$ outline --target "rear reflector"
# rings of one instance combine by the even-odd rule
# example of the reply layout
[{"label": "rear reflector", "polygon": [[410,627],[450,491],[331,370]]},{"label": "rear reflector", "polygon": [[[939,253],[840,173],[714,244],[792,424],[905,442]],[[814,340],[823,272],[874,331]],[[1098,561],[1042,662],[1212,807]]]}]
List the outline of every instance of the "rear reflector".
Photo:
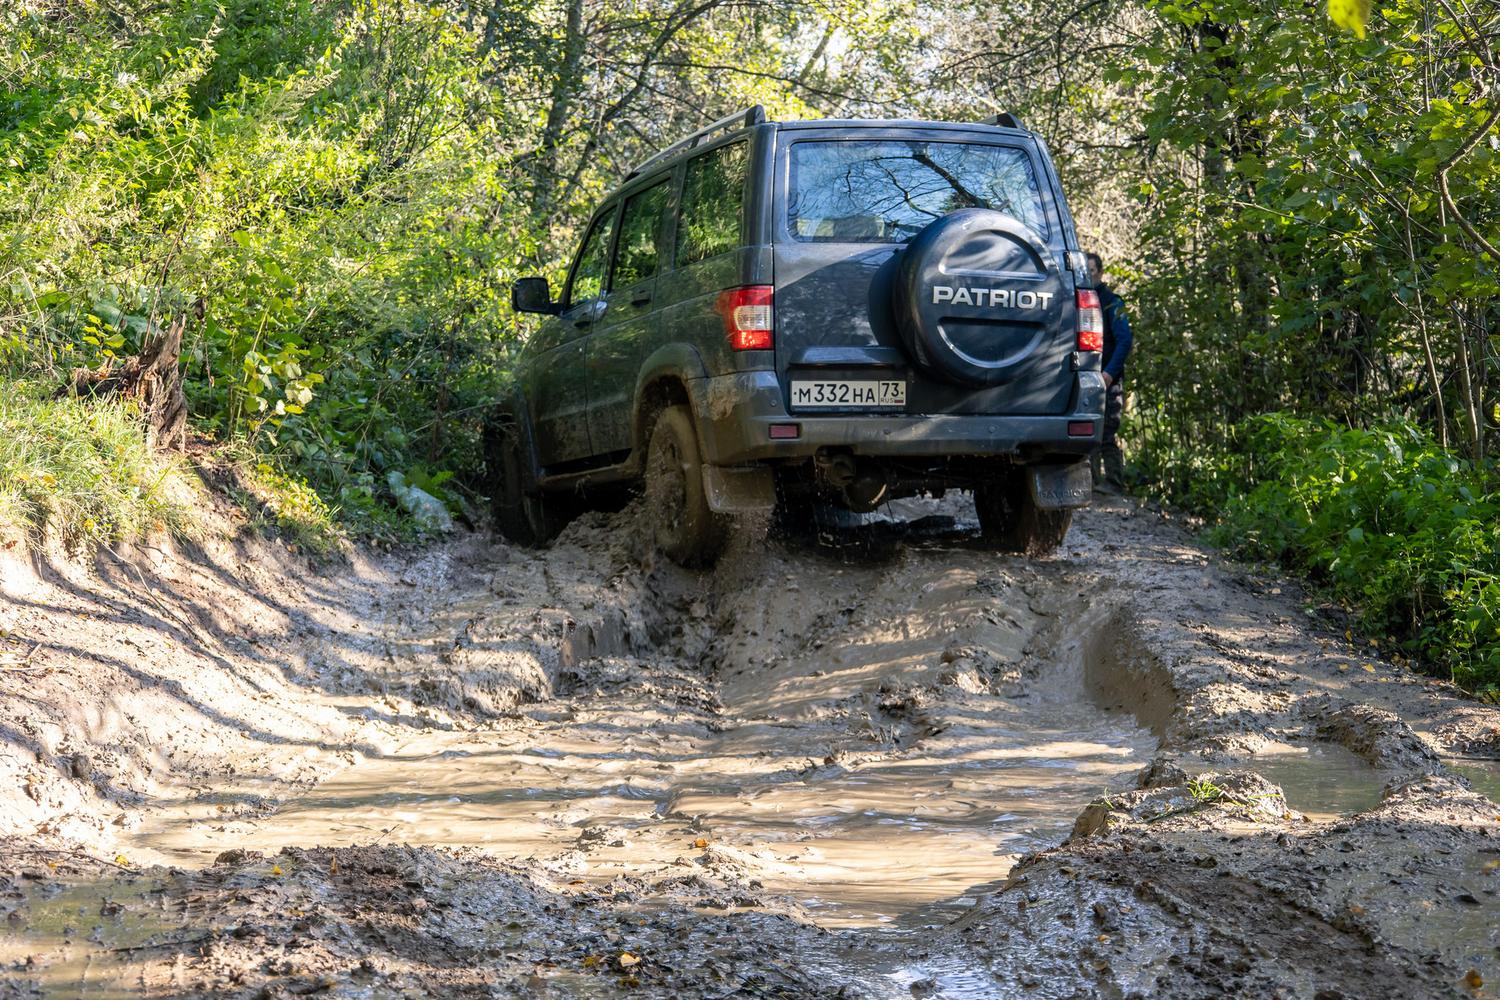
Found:
[{"label": "rear reflector", "polygon": [[1078,351],[1093,352],[1103,351],[1103,315],[1100,300],[1097,292],[1093,290],[1079,289],[1076,294],[1078,321],[1077,347]]},{"label": "rear reflector", "polygon": [[729,343],[733,350],[768,350],[774,346],[773,331],[773,287],[766,285],[756,285],[725,290],[719,294],[715,308],[723,318]]},{"label": "rear reflector", "polygon": [[773,424],[769,426],[769,437],[772,439],[795,439],[800,437],[800,424]]},{"label": "rear reflector", "polygon": [[1067,434],[1071,437],[1092,437],[1094,433],[1095,423],[1092,421],[1069,421]]}]

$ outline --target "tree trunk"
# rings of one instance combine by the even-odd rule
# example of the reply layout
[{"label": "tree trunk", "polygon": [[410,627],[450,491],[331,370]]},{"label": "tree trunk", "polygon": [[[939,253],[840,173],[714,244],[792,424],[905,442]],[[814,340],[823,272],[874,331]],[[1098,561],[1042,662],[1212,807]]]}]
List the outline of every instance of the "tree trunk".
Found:
[{"label": "tree trunk", "polygon": [[57,396],[115,397],[132,401],[138,406],[144,423],[147,443],[150,448],[184,450],[186,443],[186,404],[179,361],[186,315],[180,315],[164,330],[154,329],[147,337],[139,354],[119,361],[109,361],[94,369],[74,369],[68,384],[58,391]]}]

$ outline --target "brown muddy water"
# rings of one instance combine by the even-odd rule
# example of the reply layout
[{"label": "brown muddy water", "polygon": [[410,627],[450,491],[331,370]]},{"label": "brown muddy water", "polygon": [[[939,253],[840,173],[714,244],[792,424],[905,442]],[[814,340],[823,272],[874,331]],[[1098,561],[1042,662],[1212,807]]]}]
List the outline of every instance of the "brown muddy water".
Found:
[{"label": "brown muddy water", "polygon": [[[1017,856],[1061,841],[1081,808],[1098,793],[1128,785],[1155,742],[1128,717],[1108,716],[1086,703],[1029,704],[1024,700],[975,695],[944,717],[949,728],[922,741],[920,748],[848,770],[812,759],[827,748],[827,733],[755,723],[695,741],[662,722],[621,742],[615,719],[576,719],[564,730],[523,737],[513,732],[435,733],[397,753],[350,769],[253,828],[217,832],[200,823],[146,832],[136,854],[196,868],[230,845],[274,852],[286,845],[351,845],[376,841],[444,847],[478,846],[500,858],[537,858],[563,875],[597,887],[619,876],[657,877],[693,867],[693,858],[754,876],[767,890],[795,899],[813,921],[830,928],[883,928],[887,933],[800,953],[804,968],[860,983],[870,997],[925,995],[956,998],[1000,997],[1004,988],[963,954],[919,948],[922,930],[948,923],[1006,875]],[[576,995],[554,982],[554,994]]]},{"label": "brown muddy water", "polygon": [[44,997],[82,997],[115,1000],[141,995],[130,974],[132,952],[157,940],[168,923],[161,918],[148,882],[126,887],[114,882],[65,882],[34,883],[23,905],[27,918],[24,929],[0,935],[0,967],[23,967],[28,960],[45,967]]},{"label": "brown muddy water", "polygon": [[[825,589],[840,594],[839,624],[808,624],[829,602],[816,586],[777,580],[746,596],[762,612],[717,639],[725,654],[716,716],[631,696],[631,685],[605,698],[564,699],[539,705],[494,728],[429,732],[387,755],[366,759],[258,821],[226,821],[198,804],[165,814],[135,831],[126,850],[133,860],[198,868],[226,849],[397,843],[437,847],[477,846],[501,859],[536,859],[589,885],[681,868],[690,856],[751,873],[769,890],[794,897],[814,921],[829,927],[873,927],[921,911],[948,918],[973,901],[973,891],[1004,878],[1016,856],[1060,842],[1084,805],[1101,793],[1127,787],[1157,743],[1130,715],[1100,710],[1082,689],[1082,643],[1060,633],[1037,656],[1036,635],[1053,616],[1029,610],[1033,599],[999,600],[983,554],[918,552],[910,564],[828,568]],[[629,677],[649,674],[651,664],[627,660],[615,667]],[[765,621],[791,624],[777,636]]]},{"label": "brown muddy water", "polygon": [[[1393,772],[1378,769],[1345,747],[1334,743],[1318,742],[1304,745],[1274,745],[1235,765],[1236,769],[1253,771],[1280,787],[1288,806],[1313,822],[1326,822],[1372,809],[1380,804],[1387,783],[1395,776]],[[1216,769],[1206,761],[1187,768],[1191,772]]]},{"label": "brown muddy water", "polygon": [[128,851],[133,860],[197,867],[233,846],[273,852],[284,846],[348,846],[376,841],[438,847],[479,846],[501,858],[555,857],[558,868],[594,882],[671,865],[703,840],[727,862],[760,868],[766,885],[794,893],[828,926],[875,924],[941,899],[960,906],[969,887],[1003,878],[1015,856],[1060,841],[1083,806],[1099,793],[1128,784],[1153,742],[1127,719],[1109,718],[1085,705],[1035,707],[994,697],[973,699],[942,733],[924,740],[920,749],[850,769],[814,760],[826,755],[826,736],[756,724],[697,741],[659,730],[621,741],[610,723],[581,721],[563,731],[519,738],[514,732],[434,733],[394,754],[355,766],[253,826],[170,820],[141,829]]},{"label": "brown muddy water", "polygon": [[1466,779],[1475,791],[1487,797],[1490,801],[1500,805],[1500,761],[1488,759],[1468,757],[1445,757],[1445,764],[1455,773]]}]

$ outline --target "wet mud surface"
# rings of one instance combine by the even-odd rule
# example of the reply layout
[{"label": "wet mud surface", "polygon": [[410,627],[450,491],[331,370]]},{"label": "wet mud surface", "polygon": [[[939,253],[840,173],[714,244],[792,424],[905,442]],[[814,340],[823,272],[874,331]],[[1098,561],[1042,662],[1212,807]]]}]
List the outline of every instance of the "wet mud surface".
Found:
[{"label": "wet mud surface", "polygon": [[[748,531],[712,573],[685,572],[650,553],[632,511],[584,516],[547,550],[530,553],[478,535],[351,570],[349,582],[212,633],[220,659],[253,649],[275,672],[235,674],[278,741],[257,740],[241,722],[183,741],[127,795],[77,791],[77,774],[37,777],[41,798],[69,804],[67,824],[17,824],[0,849],[0,996],[659,996],[702,997],[1481,996],[1500,974],[1500,711],[1391,664],[1280,581],[1220,564],[1159,515],[1116,501],[1081,514],[1058,556],[1033,562],[981,551],[968,504],[908,501],[872,518],[824,517],[806,531]],[[62,747],[103,761],[103,748]]]}]

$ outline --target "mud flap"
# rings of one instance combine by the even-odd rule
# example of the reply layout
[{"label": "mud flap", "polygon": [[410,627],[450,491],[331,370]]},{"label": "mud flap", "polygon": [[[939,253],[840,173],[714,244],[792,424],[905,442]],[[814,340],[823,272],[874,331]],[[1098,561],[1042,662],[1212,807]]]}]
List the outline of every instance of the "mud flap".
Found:
[{"label": "mud flap", "polygon": [[773,475],[770,468],[763,466],[718,466],[705,464],[702,468],[704,488],[709,507],[716,513],[729,514],[742,514],[771,511],[775,504],[775,492]]},{"label": "mud flap", "polygon": [[1087,460],[1060,464],[1044,464],[1029,467],[1029,483],[1033,499],[1037,508],[1045,510],[1070,509],[1088,506],[1092,491],[1092,475]]}]

